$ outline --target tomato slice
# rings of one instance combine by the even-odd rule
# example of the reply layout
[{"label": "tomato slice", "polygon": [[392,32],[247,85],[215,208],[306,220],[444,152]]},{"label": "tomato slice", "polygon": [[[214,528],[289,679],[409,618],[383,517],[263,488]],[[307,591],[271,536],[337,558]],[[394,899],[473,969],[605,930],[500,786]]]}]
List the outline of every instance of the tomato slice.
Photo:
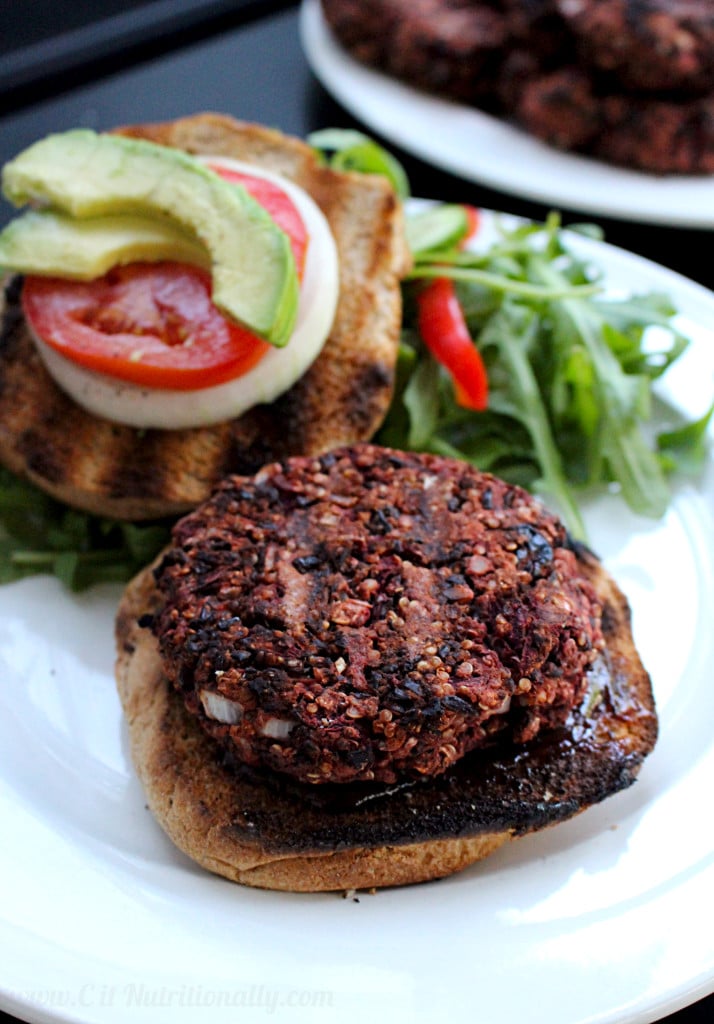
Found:
[{"label": "tomato slice", "polygon": [[[219,384],[245,374],[257,364],[271,348],[269,344],[223,316],[211,302],[211,275],[199,268],[171,261],[117,266],[95,281],[83,282],[27,275],[23,288],[23,310],[35,334],[63,356],[84,367],[128,382],[160,389],[193,390]],[[299,278],[303,272],[308,239],[303,220],[289,196],[271,181],[214,167],[224,178],[241,183],[267,210],[290,239]]]},{"label": "tomato slice", "polygon": [[90,282],[76,282],[53,278],[27,277],[23,289],[23,311],[35,334],[53,349],[79,365],[121,380],[151,387],[192,390],[217,384],[241,375],[253,367],[271,347],[267,343],[226,320],[211,302],[211,278],[204,270],[166,261],[154,263],[138,263],[112,269],[104,276]]}]

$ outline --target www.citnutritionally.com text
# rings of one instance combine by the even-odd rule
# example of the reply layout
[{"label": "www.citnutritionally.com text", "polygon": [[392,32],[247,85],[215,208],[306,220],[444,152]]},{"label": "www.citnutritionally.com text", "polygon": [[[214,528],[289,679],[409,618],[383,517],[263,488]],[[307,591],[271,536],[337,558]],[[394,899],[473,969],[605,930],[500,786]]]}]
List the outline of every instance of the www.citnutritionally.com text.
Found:
[{"label": "www.citnutritionally.com text", "polygon": [[168,1008],[215,1009],[219,1008],[248,1009],[264,1009],[268,1014],[280,1009],[329,1009],[335,1006],[335,994],[332,990],[292,989],[259,984],[240,987],[213,987],[198,985],[158,986],[141,983],[128,983],[120,985],[98,984],[89,982],[73,989],[44,988],[8,993],[20,1003],[52,1009],[76,1010],[106,1007],[133,1009]]}]

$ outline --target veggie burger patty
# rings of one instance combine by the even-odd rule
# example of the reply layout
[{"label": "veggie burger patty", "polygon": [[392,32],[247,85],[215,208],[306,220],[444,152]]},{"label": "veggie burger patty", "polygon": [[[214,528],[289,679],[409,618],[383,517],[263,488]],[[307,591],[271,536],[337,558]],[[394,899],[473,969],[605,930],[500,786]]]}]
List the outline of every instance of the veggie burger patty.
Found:
[{"label": "veggie burger patty", "polygon": [[266,466],[255,477],[229,476],[208,501],[176,525],[172,545],[154,572],[162,608],[142,621],[157,637],[166,675],[202,726],[240,763],[268,768],[308,783],[368,781],[390,782],[438,775],[471,750],[505,740],[519,745],[564,722],[586,693],[589,671],[603,649],[601,608],[592,585],[580,572],[577,552],[560,521],[523,490],[451,459],[360,444],[315,457],[295,457]]}]

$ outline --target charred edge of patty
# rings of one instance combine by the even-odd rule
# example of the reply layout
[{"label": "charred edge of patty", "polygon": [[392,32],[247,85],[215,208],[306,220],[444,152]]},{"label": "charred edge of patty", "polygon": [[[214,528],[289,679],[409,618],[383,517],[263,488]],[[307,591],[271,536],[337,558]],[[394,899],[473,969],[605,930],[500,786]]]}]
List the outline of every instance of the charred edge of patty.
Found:
[{"label": "charred edge of patty", "polygon": [[[405,843],[491,833],[509,833],[515,837],[563,821],[625,789],[636,781],[642,764],[657,740],[656,714],[628,690],[626,682],[606,653],[588,674],[587,689],[579,706],[572,711],[564,724],[518,747],[506,744],[471,751],[440,775],[391,783],[361,782],[309,785],[281,773],[245,765],[229,750],[217,743],[214,750],[227,785],[240,794],[228,829],[242,841],[258,836],[263,849],[286,853]],[[631,735],[638,730],[642,733],[634,743]]]},{"label": "charred edge of patty", "polygon": [[563,724],[586,690],[586,675],[603,648],[599,604],[591,584],[578,572],[578,558],[561,523],[526,492],[452,460],[364,445],[337,450],[318,459],[294,458],[265,468],[253,478],[229,477],[210,501],[176,525],[173,547],[155,573],[166,604],[152,623],[169,677],[203,727],[245,764],[266,767],[306,782],[396,781],[439,774],[472,750],[506,739],[519,745]]}]

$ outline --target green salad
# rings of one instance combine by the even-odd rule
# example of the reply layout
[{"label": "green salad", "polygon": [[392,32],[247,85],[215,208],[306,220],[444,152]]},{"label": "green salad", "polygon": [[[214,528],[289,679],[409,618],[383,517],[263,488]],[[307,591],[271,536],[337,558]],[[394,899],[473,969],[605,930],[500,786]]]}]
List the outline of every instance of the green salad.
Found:
[{"label": "green salad", "polygon": [[[604,486],[615,487],[633,512],[660,518],[672,497],[668,477],[677,467],[695,471],[702,466],[706,451],[706,431],[713,409],[696,421],[684,423],[671,411],[676,427],[656,430],[653,385],[683,352],[689,343],[674,325],[675,310],[666,295],[655,293],[609,298],[598,270],[574,252],[555,214],[543,225],[527,223],[508,228],[483,252],[465,252],[455,247],[416,253],[412,281],[405,283],[405,311],[398,390],[379,438],[383,443],[453,455],[544,495],[557,509],[575,537],[586,539],[579,505],[582,495]],[[436,273],[447,275],[452,281],[470,335],[483,360],[488,384],[487,407],[474,413],[455,398],[455,379],[426,345],[414,309],[422,281]],[[651,345],[648,328],[657,327],[657,346]]]}]

